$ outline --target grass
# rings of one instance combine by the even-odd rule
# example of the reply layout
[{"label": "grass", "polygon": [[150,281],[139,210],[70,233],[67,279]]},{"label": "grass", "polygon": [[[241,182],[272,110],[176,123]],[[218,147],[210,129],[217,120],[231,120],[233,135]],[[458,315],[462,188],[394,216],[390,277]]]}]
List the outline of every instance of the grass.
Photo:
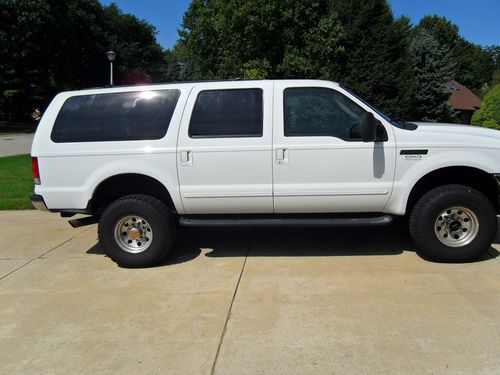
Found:
[{"label": "grass", "polygon": [[31,160],[30,155],[21,155],[4,157],[0,157],[0,210],[9,210],[32,209],[29,197],[33,189],[33,180],[31,166]]}]

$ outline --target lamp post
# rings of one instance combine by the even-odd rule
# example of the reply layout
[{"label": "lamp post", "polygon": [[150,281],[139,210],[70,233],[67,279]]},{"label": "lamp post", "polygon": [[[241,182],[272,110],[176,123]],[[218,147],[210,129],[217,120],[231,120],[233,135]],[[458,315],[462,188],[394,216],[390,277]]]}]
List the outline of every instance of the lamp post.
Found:
[{"label": "lamp post", "polygon": [[110,86],[113,86],[113,62],[114,62],[116,57],[116,53],[113,51],[109,51],[105,53],[110,63]]}]

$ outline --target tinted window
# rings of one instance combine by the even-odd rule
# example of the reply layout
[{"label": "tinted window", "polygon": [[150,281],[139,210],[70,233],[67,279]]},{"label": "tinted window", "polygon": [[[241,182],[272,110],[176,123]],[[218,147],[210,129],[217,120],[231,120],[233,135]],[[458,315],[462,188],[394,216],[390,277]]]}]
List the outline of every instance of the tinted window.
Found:
[{"label": "tinted window", "polygon": [[77,96],[67,99],[63,105],[57,117],[52,131],[51,138],[54,142],[84,142],[107,141],[149,140],[162,138],[166,133],[180,94],[179,90],[163,90],[161,91],[149,91],[103,94]]},{"label": "tinted window", "polygon": [[192,137],[249,137],[262,136],[263,123],[262,100],[262,89],[232,89],[230,90],[212,90],[200,92],[194,107],[190,123],[189,134]]},{"label": "tinted window", "polygon": [[351,100],[339,92],[332,89],[322,88],[290,88],[285,90],[284,97],[284,124],[285,136],[332,136],[340,138],[344,140],[360,140],[360,124],[365,111]]}]

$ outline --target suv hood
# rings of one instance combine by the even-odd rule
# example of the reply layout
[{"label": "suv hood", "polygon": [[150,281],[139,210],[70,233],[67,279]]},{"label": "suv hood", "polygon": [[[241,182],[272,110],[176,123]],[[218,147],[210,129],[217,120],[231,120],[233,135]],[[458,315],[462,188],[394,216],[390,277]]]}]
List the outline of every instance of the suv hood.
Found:
[{"label": "suv hood", "polygon": [[443,123],[417,122],[411,122],[419,126],[414,131],[406,131],[398,132],[397,137],[399,145],[408,144],[408,146],[417,142],[421,144],[425,142],[430,147],[475,147],[500,149],[500,131],[493,129],[470,125],[463,125]]}]

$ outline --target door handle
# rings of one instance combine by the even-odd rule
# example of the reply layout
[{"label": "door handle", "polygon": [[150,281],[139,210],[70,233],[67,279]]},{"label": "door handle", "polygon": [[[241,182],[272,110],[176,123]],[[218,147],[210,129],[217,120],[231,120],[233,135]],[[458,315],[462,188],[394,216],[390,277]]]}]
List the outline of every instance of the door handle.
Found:
[{"label": "door handle", "polygon": [[184,166],[192,166],[192,152],[190,151],[181,151],[180,158],[180,164]]},{"label": "door handle", "polygon": [[286,149],[276,149],[276,156],[277,164],[288,164],[288,150]]}]

